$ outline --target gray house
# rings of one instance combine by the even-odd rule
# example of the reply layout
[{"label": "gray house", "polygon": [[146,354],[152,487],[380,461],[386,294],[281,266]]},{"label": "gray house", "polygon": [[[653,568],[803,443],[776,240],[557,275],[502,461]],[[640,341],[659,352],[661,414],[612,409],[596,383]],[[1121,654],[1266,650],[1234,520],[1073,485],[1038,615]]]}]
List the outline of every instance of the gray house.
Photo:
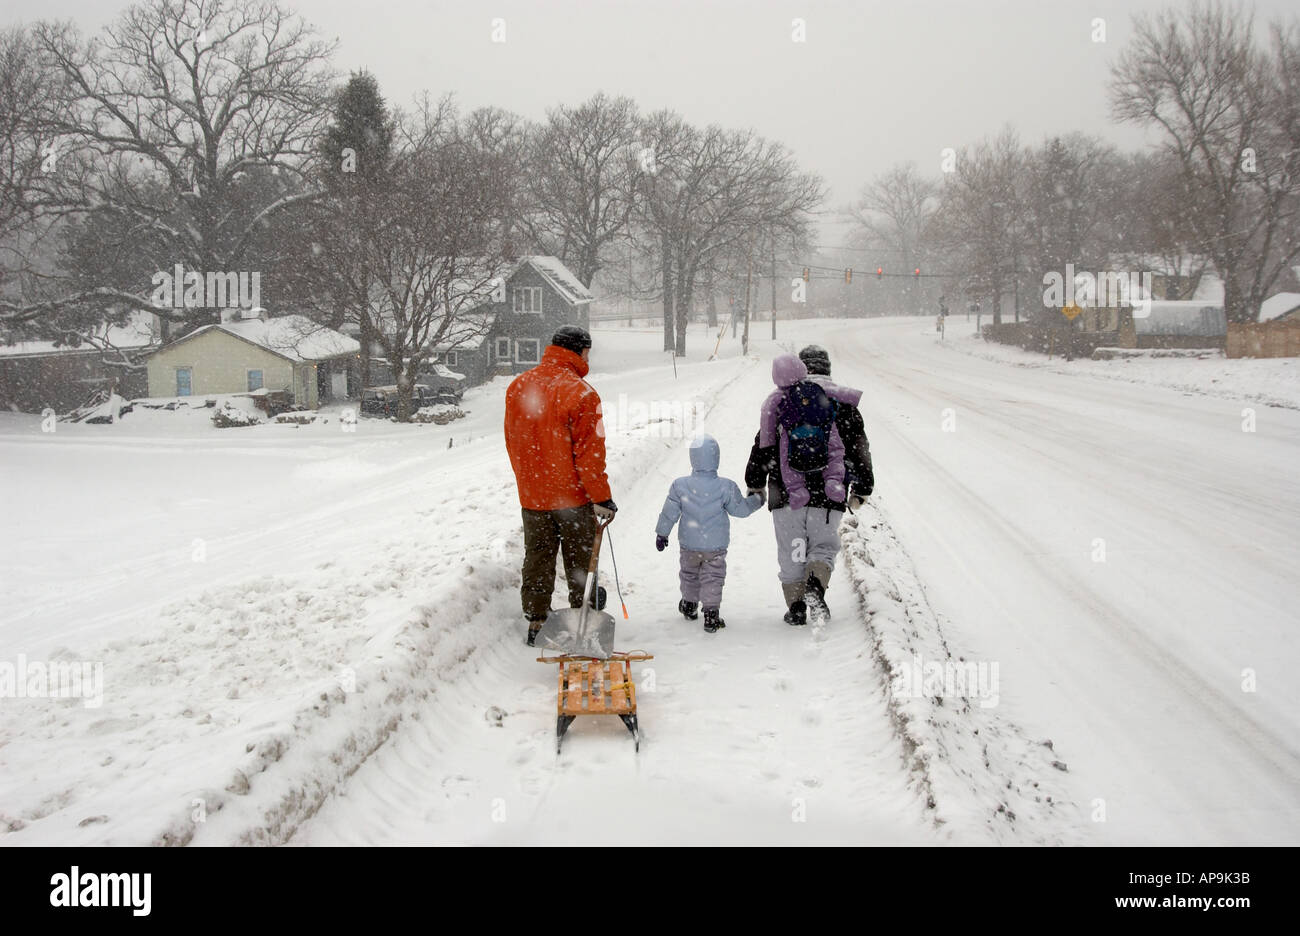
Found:
[{"label": "gray house", "polygon": [[589,327],[588,307],[594,297],[558,258],[550,256],[526,256],[516,261],[504,275],[504,299],[477,307],[459,330],[436,348],[434,362],[465,376],[467,385],[476,385],[497,376],[518,374],[537,364],[552,335],[560,326],[568,324]]}]

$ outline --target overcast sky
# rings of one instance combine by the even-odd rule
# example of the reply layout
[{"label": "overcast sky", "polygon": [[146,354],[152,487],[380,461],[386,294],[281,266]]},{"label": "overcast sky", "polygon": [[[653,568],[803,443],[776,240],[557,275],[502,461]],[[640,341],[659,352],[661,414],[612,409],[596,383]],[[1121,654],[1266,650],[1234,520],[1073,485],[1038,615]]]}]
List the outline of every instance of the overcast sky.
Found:
[{"label": "overcast sky", "polygon": [[[336,67],[374,72],[389,102],[405,106],[418,91],[453,92],[465,106],[495,105],[536,120],[557,103],[576,103],[599,91],[632,96],[645,111],[669,106],[693,122],[752,128],[791,147],[805,167],[821,174],[829,185],[828,212],[853,199],[871,177],[901,160],[938,174],[942,148],[966,145],[1011,123],[1028,143],[1073,129],[1099,133],[1125,147],[1143,145],[1139,131],[1109,121],[1106,91],[1108,68],[1131,35],[1131,15],[1165,7],[1171,0],[895,0],[891,2],[812,2],[715,0],[632,2],[564,0],[287,0],[326,37],[339,39]],[[115,0],[2,0],[6,21],[51,17],[72,19],[86,30],[99,28],[129,5]],[[1283,0],[1258,0],[1255,8],[1258,27],[1292,7]],[[792,42],[792,19],[806,22],[806,42]],[[505,20],[505,43],[492,42],[493,18]],[[1105,42],[1093,42],[1094,19],[1105,20]],[[841,237],[831,225],[823,230],[823,241]]]}]

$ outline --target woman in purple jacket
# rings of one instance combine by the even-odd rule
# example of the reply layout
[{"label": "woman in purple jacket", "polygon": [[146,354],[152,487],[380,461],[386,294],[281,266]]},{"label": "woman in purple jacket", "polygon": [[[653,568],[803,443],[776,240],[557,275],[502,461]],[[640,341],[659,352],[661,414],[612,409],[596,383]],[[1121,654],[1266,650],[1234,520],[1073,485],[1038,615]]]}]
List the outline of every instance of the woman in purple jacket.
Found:
[{"label": "woman in purple jacket", "polygon": [[[849,495],[846,485],[845,447],[835,416],[837,406],[858,407],[862,391],[839,386],[826,377],[811,382],[805,361],[788,353],[773,360],[772,375],[777,389],[763,402],[759,432],[744,476],[750,493],[769,494],[778,551],[779,578],[787,606],[785,621],[792,625],[805,625],[811,610],[815,620],[829,615],[824,596],[840,546],[838,528]],[[791,397],[813,397],[829,410],[824,419],[825,466],[813,471],[801,471],[791,464],[791,450],[800,427],[790,426],[790,413],[798,407]]]}]

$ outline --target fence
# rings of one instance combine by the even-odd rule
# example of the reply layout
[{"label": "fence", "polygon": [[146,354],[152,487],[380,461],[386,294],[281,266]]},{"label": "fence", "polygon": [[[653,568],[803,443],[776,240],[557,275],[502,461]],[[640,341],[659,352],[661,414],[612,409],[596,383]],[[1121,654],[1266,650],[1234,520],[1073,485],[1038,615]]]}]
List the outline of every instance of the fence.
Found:
[{"label": "fence", "polygon": [[1300,357],[1300,321],[1286,320],[1263,323],[1239,324],[1229,324],[1227,328],[1226,356],[1230,358],[1250,357],[1255,358],[1284,357]]}]

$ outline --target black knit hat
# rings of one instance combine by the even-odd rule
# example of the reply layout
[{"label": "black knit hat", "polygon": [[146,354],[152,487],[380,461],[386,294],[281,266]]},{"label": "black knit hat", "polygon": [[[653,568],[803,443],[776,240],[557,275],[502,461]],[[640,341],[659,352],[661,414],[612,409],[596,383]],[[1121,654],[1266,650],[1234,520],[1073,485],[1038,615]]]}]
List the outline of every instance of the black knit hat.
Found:
[{"label": "black knit hat", "polygon": [[799,351],[798,356],[807,368],[809,374],[829,376],[831,367],[829,355],[825,349],[817,345],[810,345]]},{"label": "black knit hat", "polygon": [[590,334],[584,329],[578,326],[566,325],[558,329],[554,334],[551,340],[551,344],[559,346],[580,355],[583,350],[592,347],[592,340]]}]

